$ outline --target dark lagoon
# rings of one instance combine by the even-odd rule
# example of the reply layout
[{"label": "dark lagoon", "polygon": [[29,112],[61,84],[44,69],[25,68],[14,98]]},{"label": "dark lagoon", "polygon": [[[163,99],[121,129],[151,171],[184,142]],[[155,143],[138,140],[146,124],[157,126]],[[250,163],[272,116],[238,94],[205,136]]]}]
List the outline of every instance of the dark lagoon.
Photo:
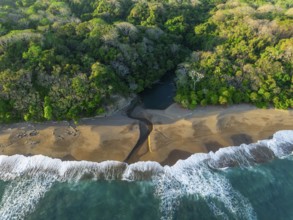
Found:
[{"label": "dark lagoon", "polygon": [[174,82],[175,74],[176,73],[169,73],[162,77],[162,78],[159,82],[155,83],[152,87],[143,91],[140,95],[141,99],[143,103],[143,107],[149,109],[164,109],[171,105],[174,101],[174,97],[176,93],[175,80]]}]

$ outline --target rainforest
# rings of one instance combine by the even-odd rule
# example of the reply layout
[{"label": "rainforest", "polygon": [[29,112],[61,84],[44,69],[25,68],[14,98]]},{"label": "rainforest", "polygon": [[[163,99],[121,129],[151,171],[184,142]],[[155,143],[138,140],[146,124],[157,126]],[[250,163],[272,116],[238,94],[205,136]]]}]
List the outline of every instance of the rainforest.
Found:
[{"label": "rainforest", "polygon": [[120,98],[136,95],[148,88],[165,75],[175,72],[176,92],[175,101],[184,107],[192,109],[199,105],[229,105],[235,103],[252,103],[257,106],[264,108],[273,106],[277,108],[285,109],[293,107],[293,3],[289,0],[254,1],[250,0],[236,0],[230,1],[216,0],[44,0],[1,0],[0,5],[0,122],[60,120],[69,120],[98,115],[109,111]]}]

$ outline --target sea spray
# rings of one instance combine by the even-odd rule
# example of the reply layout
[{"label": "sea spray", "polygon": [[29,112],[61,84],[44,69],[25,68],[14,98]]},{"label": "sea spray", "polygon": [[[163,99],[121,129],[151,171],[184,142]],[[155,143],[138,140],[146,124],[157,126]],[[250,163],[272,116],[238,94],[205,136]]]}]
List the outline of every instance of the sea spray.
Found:
[{"label": "sea spray", "polygon": [[164,171],[163,167],[158,163],[156,162],[148,161],[146,162],[139,162],[132,164],[128,165],[128,166],[123,175],[122,181],[123,180],[130,181],[145,180],[152,179],[152,177],[162,174]]},{"label": "sea spray", "polygon": [[[233,167],[241,169],[249,169],[248,171],[253,173],[253,169],[257,164],[271,161],[277,158],[283,158],[292,153],[293,147],[293,131],[281,131],[274,134],[273,139],[260,141],[254,144],[223,148],[216,152],[195,154],[185,160],[180,160],[173,166],[168,166],[162,167],[158,162],[140,162],[129,165],[125,163],[116,161],[107,161],[100,163],[85,161],[63,161],[40,155],[30,157],[26,157],[21,155],[7,156],[0,156],[0,180],[6,183],[2,196],[0,206],[0,219],[24,219],[28,214],[33,212],[40,200],[58,183],[70,183],[74,182],[78,184],[85,181],[117,181],[138,182],[136,181],[148,182],[154,186],[154,193],[160,201],[161,219],[174,219],[183,200],[187,197],[192,198],[194,202],[203,201],[215,218],[226,219],[255,219],[256,215],[255,211],[249,200],[230,184],[230,179],[226,177],[228,173],[223,168],[230,170],[235,170],[228,167]],[[268,171],[262,171],[267,175],[271,172]]]},{"label": "sea spray", "polygon": [[40,155],[30,157],[26,157],[21,155],[16,155],[12,156],[0,156],[0,179],[9,182],[2,197],[0,205],[0,220],[20,219],[24,219],[27,214],[33,211],[35,206],[55,182],[74,181],[79,181],[85,179],[99,180],[103,179],[107,180],[120,179],[127,165],[124,163],[116,161],[110,161],[99,163],[84,161],[62,161],[58,159],[54,159]]},{"label": "sea spray", "polygon": [[230,217],[244,219],[257,219],[254,211],[248,200],[239,193],[233,189],[228,180],[220,173],[212,171],[207,163],[210,158],[208,154],[196,154],[185,160],[181,160],[171,167],[166,166],[164,175],[160,176],[154,180],[156,187],[156,192],[161,200],[161,207],[162,219],[173,219],[174,214],[183,197],[193,196],[195,202],[200,199],[207,201],[209,207],[215,216],[220,216],[224,219],[229,219],[228,215],[222,212],[216,205],[215,201],[222,203],[224,207],[229,213]]},{"label": "sea spray", "polygon": [[46,175],[37,174],[31,178],[24,177],[20,178],[16,178],[12,181],[6,186],[4,194],[1,199],[0,208],[0,216],[2,220],[8,220],[12,219],[17,220],[24,219],[29,212],[33,210],[39,201],[51,187],[55,180],[55,179],[51,177]]}]

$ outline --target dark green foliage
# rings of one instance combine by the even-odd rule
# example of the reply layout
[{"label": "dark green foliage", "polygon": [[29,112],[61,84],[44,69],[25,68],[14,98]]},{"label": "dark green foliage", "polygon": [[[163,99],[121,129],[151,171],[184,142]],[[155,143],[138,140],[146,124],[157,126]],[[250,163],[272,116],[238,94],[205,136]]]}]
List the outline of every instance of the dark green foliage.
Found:
[{"label": "dark green foliage", "polygon": [[2,0],[0,6],[0,122],[8,122],[14,120],[24,120],[29,121],[73,119],[83,116],[89,116],[103,113],[120,96],[127,96],[132,93],[137,93],[150,86],[167,72],[176,69],[177,64],[183,61],[188,54],[190,44],[184,38],[192,40],[193,28],[204,16],[208,9],[200,5],[185,1],[181,2],[160,0],[153,1],[115,0],[81,0],[77,1],[61,0],[16,0]]},{"label": "dark green foliage", "polygon": [[235,1],[213,0],[182,0],[80,0],[76,1],[66,0],[1,0],[0,5],[0,122],[8,122],[18,120],[34,121],[71,119],[76,120],[82,116],[90,116],[103,113],[120,97],[139,92],[150,86],[167,72],[177,68],[178,86],[176,101],[186,107],[193,108],[199,105],[251,102],[260,107],[265,107],[272,104],[278,108],[291,108],[293,103],[292,96],[292,24],[293,14],[291,1],[257,1],[243,0]]}]

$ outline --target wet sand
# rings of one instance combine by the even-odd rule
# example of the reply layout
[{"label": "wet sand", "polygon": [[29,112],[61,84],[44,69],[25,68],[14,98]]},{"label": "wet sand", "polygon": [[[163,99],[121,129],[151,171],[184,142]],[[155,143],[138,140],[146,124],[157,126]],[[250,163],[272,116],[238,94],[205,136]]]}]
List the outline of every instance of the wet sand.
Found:
[{"label": "wet sand", "polygon": [[[243,143],[251,143],[261,139],[266,139],[279,130],[293,130],[293,110],[258,109],[250,105],[236,105],[228,107],[214,106],[200,107],[192,111],[184,109],[174,104],[165,110],[147,110],[136,107],[135,114],[146,117],[153,123],[153,130],[146,142],[134,157],[133,162],[140,160],[145,161],[150,160],[157,161],[164,165],[173,164],[179,159],[185,159],[193,153],[215,151],[221,147],[239,145]],[[99,162],[107,160],[114,160],[123,161],[137,142],[139,135],[139,128],[138,121],[128,118],[124,113],[118,113],[108,117],[99,117],[81,120],[78,125],[67,122],[21,123],[6,125],[0,125],[0,153],[4,155],[11,155],[15,154],[32,155],[41,154],[66,160],[86,160]]]},{"label": "wet sand", "polygon": [[21,123],[9,125],[4,125],[0,126],[0,153],[6,155],[22,154],[25,155],[33,155],[42,154],[50,157],[59,158],[66,160],[86,160],[98,162],[109,160],[114,160],[123,161],[136,143],[139,136],[139,130],[138,121],[129,118],[122,114],[113,115],[115,116],[86,119],[81,120],[78,125],[67,122],[26,123]]},{"label": "wet sand", "polygon": [[[293,130],[293,110],[259,109],[253,106],[244,104],[226,107],[216,106],[200,107],[192,111],[180,108],[178,105],[174,104],[165,110],[137,110],[137,114],[142,114],[153,122],[153,131],[150,136],[148,143],[146,143],[144,154],[137,155],[137,160],[152,160],[161,162],[163,164],[174,164],[179,159],[184,159],[194,153],[216,151],[221,147],[230,146],[238,146],[244,143],[247,144],[270,138],[276,131],[283,130]],[[146,151],[147,147],[152,153]]]}]

